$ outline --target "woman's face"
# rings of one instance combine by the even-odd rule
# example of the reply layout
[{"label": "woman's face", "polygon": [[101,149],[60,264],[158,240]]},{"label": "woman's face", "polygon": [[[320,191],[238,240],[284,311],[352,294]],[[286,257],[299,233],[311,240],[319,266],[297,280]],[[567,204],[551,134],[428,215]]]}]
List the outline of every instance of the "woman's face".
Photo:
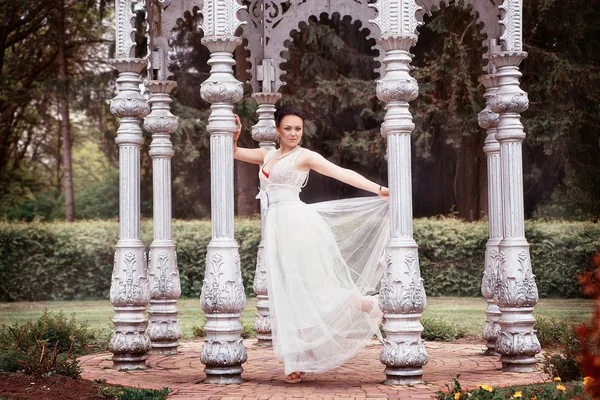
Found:
[{"label": "woman's face", "polygon": [[292,148],[298,146],[301,140],[303,133],[303,122],[301,118],[295,115],[287,115],[281,119],[279,126],[277,127],[277,131],[280,136],[280,146],[287,148]]}]

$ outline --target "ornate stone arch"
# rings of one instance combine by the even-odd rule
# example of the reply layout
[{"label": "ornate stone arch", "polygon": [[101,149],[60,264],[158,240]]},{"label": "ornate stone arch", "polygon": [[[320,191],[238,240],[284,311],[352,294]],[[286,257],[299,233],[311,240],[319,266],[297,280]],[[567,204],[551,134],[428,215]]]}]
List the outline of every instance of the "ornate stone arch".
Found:
[{"label": "ornate stone arch", "polygon": [[[281,0],[251,0],[246,11],[240,13],[242,17],[247,23],[244,28],[243,37],[247,38],[248,42],[247,48],[250,52],[250,57],[247,59],[251,66],[249,72],[252,77],[250,82],[255,92],[276,92],[285,83],[281,81],[282,70],[281,65],[286,61],[281,54],[287,50],[285,42],[291,39],[291,32],[299,27],[301,23],[308,21],[310,17],[318,18],[323,14],[332,15],[336,13],[343,17],[349,16],[354,21],[359,21],[363,23],[362,29],[368,28],[370,32],[367,38],[377,38],[379,34],[379,27],[370,21],[376,17],[376,11],[369,5],[369,0],[350,0],[334,4],[328,0],[293,0],[289,3]],[[268,67],[270,71],[263,71]]]},{"label": "ornate stone arch", "polygon": [[185,18],[188,12],[192,17],[201,12],[203,5],[203,0],[146,0],[146,14],[148,36],[149,74],[150,79],[159,79],[164,80],[172,78],[173,74],[169,67],[169,54],[171,47],[172,32],[177,26],[179,22]]}]

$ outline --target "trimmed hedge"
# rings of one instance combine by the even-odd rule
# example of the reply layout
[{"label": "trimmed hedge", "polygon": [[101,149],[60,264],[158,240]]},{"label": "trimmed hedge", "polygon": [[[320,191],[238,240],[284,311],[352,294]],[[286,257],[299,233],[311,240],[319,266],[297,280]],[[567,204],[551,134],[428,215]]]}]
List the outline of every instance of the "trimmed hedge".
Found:
[{"label": "trimmed hedge", "polygon": [[[117,221],[86,221],[73,223],[14,223],[0,222],[0,301],[108,298],[114,251],[119,229]],[[479,296],[487,231],[487,222],[468,223],[451,218],[415,219],[414,235],[419,247],[419,258],[427,294],[433,296]],[[600,249],[600,225],[590,222],[547,222],[527,221],[526,234],[530,244],[532,260],[540,297],[581,297],[581,292],[575,276],[592,267],[591,255]],[[173,226],[182,286],[182,297],[199,297],[204,271],[206,248],[211,236],[210,221],[174,221]],[[235,236],[240,246],[242,274],[248,293],[251,293],[255,266],[256,251],[260,238],[260,221],[256,219],[241,219],[236,221]],[[152,223],[145,220],[142,224],[142,239],[148,247],[152,239]]]}]

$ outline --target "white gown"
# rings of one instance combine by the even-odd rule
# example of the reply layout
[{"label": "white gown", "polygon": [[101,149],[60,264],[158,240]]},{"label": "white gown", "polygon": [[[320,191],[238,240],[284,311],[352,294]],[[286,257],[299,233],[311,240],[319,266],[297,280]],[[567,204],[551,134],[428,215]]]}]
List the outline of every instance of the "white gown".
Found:
[{"label": "white gown", "polygon": [[[273,344],[276,357],[283,362],[286,375],[295,371],[322,372],[340,366],[356,354],[377,335],[381,339],[379,328],[383,315],[377,304],[377,297],[364,295],[374,290],[383,273],[382,256],[389,234],[388,202],[376,196],[326,202],[310,205],[301,202],[298,196],[308,177],[308,172],[297,171],[295,161],[302,149],[274,163],[267,178],[261,167],[259,172],[263,190],[260,195],[267,204],[264,229],[265,254]],[[274,150],[267,154],[264,163],[274,154]]]}]

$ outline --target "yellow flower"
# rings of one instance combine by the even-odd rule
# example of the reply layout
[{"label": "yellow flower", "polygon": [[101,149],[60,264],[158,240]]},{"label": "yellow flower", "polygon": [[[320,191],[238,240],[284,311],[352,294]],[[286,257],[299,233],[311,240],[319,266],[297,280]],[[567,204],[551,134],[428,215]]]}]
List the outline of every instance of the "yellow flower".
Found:
[{"label": "yellow flower", "polygon": [[489,392],[492,392],[493,390],[493,388],[488,385],[482,384],[477,386],[479,387],[477,388],[485,390]]},{"label": "yellow flower", "polygon": [[536,396],[535,396],[530,399],[531,400],[536,400]]},{"label": "yellow flower", "polygon": [[561,378],[557,376],[558,377],[556,377],[552,380],[559,382],[561,381]]},{"label": "yellow flower", "polygon": [[454,394],[454,398],[455,400],[459,400],[461,396],[461,394],[462,393],[458,392]]},{"label": "yellow flower", "polygon": [[520,391],[516,391],[513,395],[512,397],[515,398],[522,398],[522,392]]},{"label": "yellow flower", "polygon": [[560,384],[556,386],[556,389],[560,391],[564,391],[562,392],[566,391],[566,387],[562,385],[561,386]]},{"label": "yellow flower", "polygon": [[467,393],[467,397],[470,398],[472,397],[472,394],[471,393]]},{"label": "yellow flower", "polygon": [[583,385],[586,385],[590,383],[591,381],[592,383],[593,378],[589,376],[585,376],[587,377],[584,377],[583,381]]}]

